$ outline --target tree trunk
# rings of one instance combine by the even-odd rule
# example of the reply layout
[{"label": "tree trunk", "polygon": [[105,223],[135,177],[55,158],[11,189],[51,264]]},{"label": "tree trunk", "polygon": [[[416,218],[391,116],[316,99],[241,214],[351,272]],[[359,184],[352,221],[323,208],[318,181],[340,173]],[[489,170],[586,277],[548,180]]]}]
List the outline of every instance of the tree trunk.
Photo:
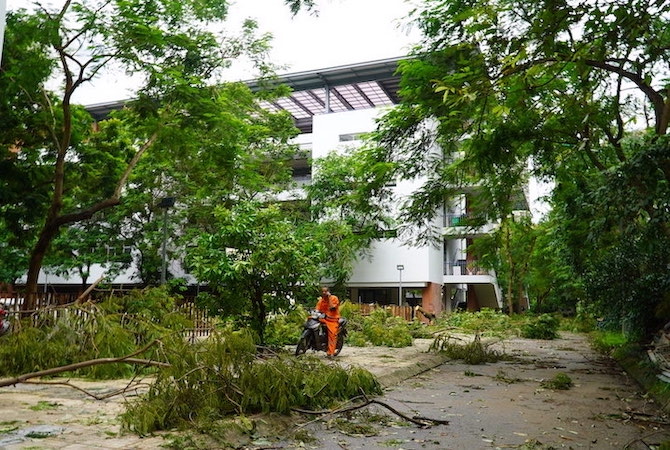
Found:
[{"label": "tree trunk", "polygon": [[263,291],[260,289],[256,289],[252,300],[254,329],[255,328],[258,334],[261,346],[265,344],[264,338],[264,334],[266,313],[265,305],[263,301]]},{"label": "tree trunk", "polygon": [[26,285],[26,291],[23,303],[20,310],[24,312],[35,310],[37,301],[37,289],[39,273],[46,253],[51,242],[58,232],[60,226],[53,221],[47,220],[40,234],[37,242],[31,253],[28,270]]}]

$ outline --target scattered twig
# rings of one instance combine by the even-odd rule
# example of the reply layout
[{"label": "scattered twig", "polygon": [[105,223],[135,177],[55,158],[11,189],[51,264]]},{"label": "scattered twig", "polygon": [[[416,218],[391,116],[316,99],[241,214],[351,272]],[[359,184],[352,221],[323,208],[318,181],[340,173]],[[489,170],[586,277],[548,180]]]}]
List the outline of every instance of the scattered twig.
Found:
[{"label": "scattered twig", "polygon": [[628,449],[632,447],[630,446],[637,442],[642,442],[645,447],[649,448],[647,444],[645,443],[645,439],[647,439],[655,436],[661,434],[666,434],[668,430],[658,430],[660,431],[655,431],[638,438],[634,438],[634,439],[628,442],[621,448],[626,449]]}]

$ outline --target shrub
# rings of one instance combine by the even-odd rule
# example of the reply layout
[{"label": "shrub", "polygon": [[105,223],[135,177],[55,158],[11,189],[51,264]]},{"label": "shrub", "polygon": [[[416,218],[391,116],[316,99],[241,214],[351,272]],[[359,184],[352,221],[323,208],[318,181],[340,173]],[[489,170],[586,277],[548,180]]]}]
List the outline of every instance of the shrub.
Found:
[{"label": "shrub", "polygon": [[603,354],[610,355],[615,351],[626,346],[629,342],[628,338],[621,332],[605,331],[595,331],[590,334],[592,346],[599,352]]},{"label": "shrub", "polygon": [[548,314],[543,314],[536,317],[532,317],[522,326],[521,333],[522,337],[530,339],[535,339],[552,340],[559,337],[558,330],[561,321],[555,316]]},{"label": "shrub", "polygon": [[364,333],[360,331],[350,331],[349,330],[346,343],[351,346],[358,347],[364,347],[370,344],[366,338]]},{"label": "shrub", "polygon": [[265,329],[265,344],[272,347],[279,347],[287,345],[293,345],[297,343],[303,330],[303,325],[307,317],[307,313],[302,306],[298,306],[289,311],[279,313],[269,317]]},{"label": "shrub", "polygon": [[457,312],[449,315],[439,321],[440,325],[457,328],[461,329],[465,331],[479,333],[483,335],[507,335],[514,331],[515,327],[513,325],[512,319],[507,315],[488,308],[483,308],[479,311],[473,312]]},{"label": "shrub", "polygon": [[364,318],[363,323],[363,333],[368,341],[373,345],[379,346],[398,347],[412,346],[413,339],[407,322],[401,318],[392,316],[390,312],[382,308],[376,308],[369,316]]},{"label": "shrub", "polygon": [[[174,310],[175,300],[169,298],[163,289],[136,290],[126,297],[112,297],[98,304],[75,305],[67,308],[45,309],[35,314],[34,322],[24,321],[17,327],[18,331],[4,337],[0,350],[0,359],[6,363],[0,366],[0,376],[10,376],[57,367],[97,358],[125,356],[143,347],[159,337],[166,346],[170,340],[182,340],[180,332],[191,326],[188,318]],[[130,376],[142,369],[130,364],[116,363],[89,367],[78,370],[77,375],[95,378],[117,378]],[[152,357],[151,351],[137,357]]]}]

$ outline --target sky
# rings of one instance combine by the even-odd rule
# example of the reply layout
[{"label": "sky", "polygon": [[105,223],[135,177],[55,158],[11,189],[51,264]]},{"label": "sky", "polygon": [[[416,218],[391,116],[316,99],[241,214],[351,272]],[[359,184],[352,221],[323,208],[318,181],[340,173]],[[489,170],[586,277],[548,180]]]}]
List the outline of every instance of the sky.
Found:
[{"label": "sky", "polygon": [[[232,31],[237,30],[245,18],[253,18],[259,23],[259,32],[270,32],[273,36],[273,49],[270,55],[273,63],[285,67],[278,73],[290,73],[401,56],[406,55],[418,38],[418,32],[409,32],[404,19],[412,8],[411,0],[316,0],[318,15],[303,10],[294,18],[283,0],[236,0],[230,7],[226,28]],[[74,98],[75,103],[92,104],[125,99],[132,97],[133,89],[138,83],[126,78],[117,70],[114,74],[100,78],[81,88]],[[235,64],[226,73],[226,78],[232,80],[246,80],[255,78],[257,74],[253,73],[246,64]],[[32,0],[6,0],[8,10],[30,6]],[[41,0],[45,4],[60,6],[63,1],[53,0]]]}]

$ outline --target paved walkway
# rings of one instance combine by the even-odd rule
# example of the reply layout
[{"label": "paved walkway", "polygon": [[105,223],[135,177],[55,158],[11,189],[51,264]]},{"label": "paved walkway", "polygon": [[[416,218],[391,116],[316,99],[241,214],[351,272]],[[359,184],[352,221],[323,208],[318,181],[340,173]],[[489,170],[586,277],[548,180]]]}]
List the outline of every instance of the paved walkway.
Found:
[{"label": "paved walkway", "polygon": [[[30,448],[75,450],[92,449],[157,449],[166,443],[162,437],[141,438],[132,434],[121,434],[117,417],[123,410],[124,398],[119,396],[106,400],[96,400],[70,387],[27,384],[21,384],[14,387],[0,388],[0,449],[8,450]],[[359,348],[346,346],[338,358],[333,362],[326,360],[323,353],[316,354],[325,358],[323,362],[362,366],[375,374],[384,386],[389,386],[438,365],[444,358],[426,353],[430,340],[417,340],[414,346],[400,349],[391,349],[380,347]],[[111,392],[124,386],[124,381],[108,381],[94,382],[72,379],[72,383],[96,394]]]},{"label": "paved walkway", "polygon": [[[439,382],[423,393],[435,406],[425,416],[451,420],[451,424],[435,432],[449,437],[452,445],[467,437],[477,437],[468,447],[448,446],[446,442],[430,438],[430,430],[421,440],[412,428],[402,431],[412,435],[404,440],[397,438],[401,448],[424,448],[429,441],[432,448],[496,448],[500,442],[510,449],[523,443],[540,430],[539,422],[546,421],[539,440],[553,439],[572,448],[623,448],[613,443],[636,442],[650,434],[660,439],[666,436],[658,410],[610,360],[605,360],[590,349],[584,337],[572,335],[556,341],[511,340],[498,344],[498,348],[515,357],[515,361],[481,366],[467,366],[432,353],[426,353],[431,340],[416,340],[413,347],[394,349],[382,347],[346,347],[335,361],[326,360],[324,353],[317,354],[330,364],[356,365],[370,370],[389,391],[388,399],[412,397],[421,383],[440,373]],[[162,437],[141,438],[132,434],[121,434],[117,416],[123,409],[123,397],[97,401],[69,387],[21,384],[15,387],[0,388],[0,448],[9,450],[30,448],[79,450],[88,449],[158,449],[167,443]],[[317,431],[316,436],[333,435],[310,448],[374,448],[389,447],[378,440],[358,440],[327,431]],[[558,371],[566,371],[577,385],[570,391],[553,392],[542,388],[540,382]],[[89,382],[76,379],[76,384],[88,390],[103,393],[122,387],[122,382]],[[476,430],[484,430],[484,414],[496,414],[490,421],[502,425],[477,434]],[[559,405],[570,411],[556,421],[553,409]],[[529,421],[523,411],[533,411],[533,420]],[[645,417],[651,421],[640,422]]]}]

